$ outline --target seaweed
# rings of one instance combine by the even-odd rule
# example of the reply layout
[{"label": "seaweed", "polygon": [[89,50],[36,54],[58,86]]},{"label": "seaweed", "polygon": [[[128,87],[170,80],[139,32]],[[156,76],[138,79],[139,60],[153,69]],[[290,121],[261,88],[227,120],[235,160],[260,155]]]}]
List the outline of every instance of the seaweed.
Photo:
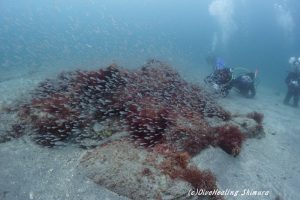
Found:
[{"label": "seaweed", "polygon": [[261,113],[257,112],[254,111],[254,112],[249,113],[246,115],[247,117],[252,119],[256,121],[258,124],[262,124],[264,117],[265,116]]},{"label": "seaweed", "polygon": [[216,131],[218,134],[215,138],[215,144],[218,146],[227,153],[231,155],[235,156],[239,155],[240,151],[241,151],[242,143],[245,139],[245,135],[242,133],[241,132],[238,127],[230,125],[223,125],[225,126],[215,127]]}]

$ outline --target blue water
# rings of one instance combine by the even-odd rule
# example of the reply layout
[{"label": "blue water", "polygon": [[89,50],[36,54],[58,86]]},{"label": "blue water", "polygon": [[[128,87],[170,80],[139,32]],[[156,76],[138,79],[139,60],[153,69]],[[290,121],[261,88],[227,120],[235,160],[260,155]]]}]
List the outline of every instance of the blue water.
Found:
[{"label": "blue water", "polygon": [[[179,69],[180,73],[202,80],[212,69],[206,62],[206,57],[212,54],[222,57],[227,66],[235,68],[246,68],[250,70],[259,69],[260,86],[265,87],[263,91],[258,88],[256,97],[253,101],[244,99],[234,102],[243,106],[252,104],[266,113],[267,122],[281,125],[279,130],[274,130],[277,136],[269,136],[259,141],[258,149],[254,148],[240,160],[225,158],[228,165],[239,168],[239,176],[232,167],[232,178],[236,180],[245,180],[247,173],[244,169],[262,169],[262,173],[275,167],[267,161],[281,160],[274,170],[274,177],[258,177],[257,181],[274,182],[275,187],[289,199],[295,199],[298,195],[296,188],[300,171],[297,168],[299,148],[295,147],[299,138],[296,134],[299,128],[292,123],[298,115],[299,109],[281,108],[279,102],[286,91],[284,80],[290,67],[288,61],[290,56],[300,57],[300,16],[300,0],[294,0],[105,0],[0,0],[0,83],[10,79],[23,77],[50,71],[56,72],[76,68],[90,68],[102,66],[115,62],[126,67],[138,67],[150,58],[156,58],[169,63]],[[20,147],[7,143],[8,147],[2,145],[2,172],[5,176],[2,183],[4,189],[0,190],[0,199],[13,196],[17,199],[29,198],[29,191],[34,191],[44,199],[54,194],[58,196],[65,195],[64,187],[74,192],[69,199],[78,198],[86,194],[92,198],[94,194],[101,196],[103,191],[90,184],[77,183],[61,187],[66,181],[62,179],[58,182],[52,174],[47,170],[59,168],[61,156],[34,146],[34,152],[27,147],[20,153]],[[266,89],[280,93],[270,105],[266,103],[269,96],[259,96]],[[62,167],[63,177],[71,177],[75,160]],[[70,159],[80,154],[72,150],[68,155]],[[48,184],[53,183],[48,192],[41,192]],[[263,145],[270,141],[274,144],[271,149]],[[209,159],[216,166],[220,165],[218,159]],[[258,159],[253,151],[263,151]],[[221,176],[228,167],[219,169]],[[265,153],[269,159],[264,163]],[[236,165],[242,161],[242,167]],[[37,166],[32,167],[32,160]],[[227,183],[227,176],[222,180]],[[21,191],[17,192],[6,193],[7,191]],[[83,193],[78,190],[84,187]],[[10,83],[3,86],[11,87]],[[231,101],[229,96],[225,101]],[[37,179],[30,178],[36,175]],[[10,160],[15,161],[11,165]]]},{"label": "blue water", "polygon": [[36,70],[44,66],[64,69],[70,67],[97,66],[112,62],[117,62],[125,66],[137,66],[143,63],[147,58],[157,58],[182,67],[181,71],[206,70],[210,67],[205,63],[205,58],[210,51],[224,58],[226,65],[233,67],[241,67],[260,70],[261,84],[272,87],[284,88],[283,81],[286,72],[289,68],[288,60],[290,56],[300,56],[299,38],[300,32],[298,19],[300,19],[299,12],[300,4],[299,0],[239,0],[188,0],[182,1],[174,0],[44,0],[0,0],[0,75],[3,80],[9,71]]}]

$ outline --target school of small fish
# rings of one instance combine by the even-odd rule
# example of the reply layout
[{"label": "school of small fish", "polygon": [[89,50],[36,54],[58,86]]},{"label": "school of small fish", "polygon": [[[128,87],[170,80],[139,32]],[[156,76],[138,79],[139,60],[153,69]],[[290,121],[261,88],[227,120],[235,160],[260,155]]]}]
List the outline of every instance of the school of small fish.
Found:
[{"label": "school of small fish", "polygon": [[200,131],[202,135],[208,134],[209,126],[205,118],[216,117],[225,121],[230,118],[230,113],[226,111],[216,103],[208,92],[200,86],[189,83],[180,77],[179,73],[165,63],[155,60],[150,60],[144,65],[136,69],[125,69],[113,64],[107,67],[92,71],[79,70],[68,72],[63,72],[53,79],[48,79],[40,83],[38,87],[33,90],[31,99],[21,107],[18,116],[22,122],[33,129],[32,137],[35,142],[42,145],[51,147],[69,142],[78,142],[84,138],[103,139],[94,133],[91,127],[108,120],[117,122],[118,129],[129,132],[129,139],[135,143],[142,146],[153,147],[158,144],[167,143],[178,143],[192,132]]}]

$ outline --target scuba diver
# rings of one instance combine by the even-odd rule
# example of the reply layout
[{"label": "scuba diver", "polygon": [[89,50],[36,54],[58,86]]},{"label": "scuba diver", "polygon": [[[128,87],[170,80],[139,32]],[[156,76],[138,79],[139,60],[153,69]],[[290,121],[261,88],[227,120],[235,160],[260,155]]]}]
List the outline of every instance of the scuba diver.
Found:
[{"label": "scuba diver", "polygon": [[[238,93],[247,98],[253,98],[256,94],[256,78],[258,71],[250,72],[246,69],[242,68],[234,68],[236,69],[225,67],[224,60],[222,59],[211,56],[206,59],[208,64],[212,65],[214,70],[213,73],[206,77],[203,81],[213,87],[215,91],[225,97],[229,94],[229,91],[234,87]],[[214,62],[212,60],[215,58]],[[215,63],[213,66],[212,63]]]},{"label": "scuba diver", "polygon": [[288,74],[285,80],[286,86],[287,84],[288,89],[287,93],[284,99],[284,103],[285,105],[289,105],[289,102],[292,97],[293,99],[293,107],[298,107],[299,98],[300,94],[300,73],[299,69],[300,65],[300,56],[297,60],[294,56],[289,59],[289,63],[291,64],[292,69]]},{"label": "scuba diver", "polygon": [[204,79],[204,81],[207,85],[208,84],[213,87],[215,91],[225,97],[229,94],[229,90],[231,89],[231,82],[233,78],[232,68],[225,67],[225,65],[223,59],[219,58],[218,57],[215,61],[214,69],[213,73],[212,73]]},{"label": "scuba diver", "polygon": [[235,78],[231,81],[231,86],[237,89],[238,93],[247,98],[252,98],[256,95],[255,80],[257,72],[257,71],[255,72],[250,72],[243,74],[242,74]]}]

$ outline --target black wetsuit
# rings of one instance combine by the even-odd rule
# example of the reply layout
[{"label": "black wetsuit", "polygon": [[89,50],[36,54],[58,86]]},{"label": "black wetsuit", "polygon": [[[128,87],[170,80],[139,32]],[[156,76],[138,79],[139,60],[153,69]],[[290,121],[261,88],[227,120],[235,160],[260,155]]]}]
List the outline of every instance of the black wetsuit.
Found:
[{"label": "black wetsuit", "polygon": [[289,104],[290,99],[293,97],[293,106],[296,107],[298,106],[300,91],[300,72],[296,71],[292,71],[294,72],[289,72],[288,76],[286,77],[285,82],[287,84],[288,88],[288,90],[284,100],[284,104]]},{"label": "black wetsuit", "polygon": [[242,75],[239,76],[232,81],[232,87],[236,88],[237,89],[239,93],[245,97],[249,98],[253,98],[256,94],[255,84],[254,77],[255,79],[255,74],[252,72]]}]

